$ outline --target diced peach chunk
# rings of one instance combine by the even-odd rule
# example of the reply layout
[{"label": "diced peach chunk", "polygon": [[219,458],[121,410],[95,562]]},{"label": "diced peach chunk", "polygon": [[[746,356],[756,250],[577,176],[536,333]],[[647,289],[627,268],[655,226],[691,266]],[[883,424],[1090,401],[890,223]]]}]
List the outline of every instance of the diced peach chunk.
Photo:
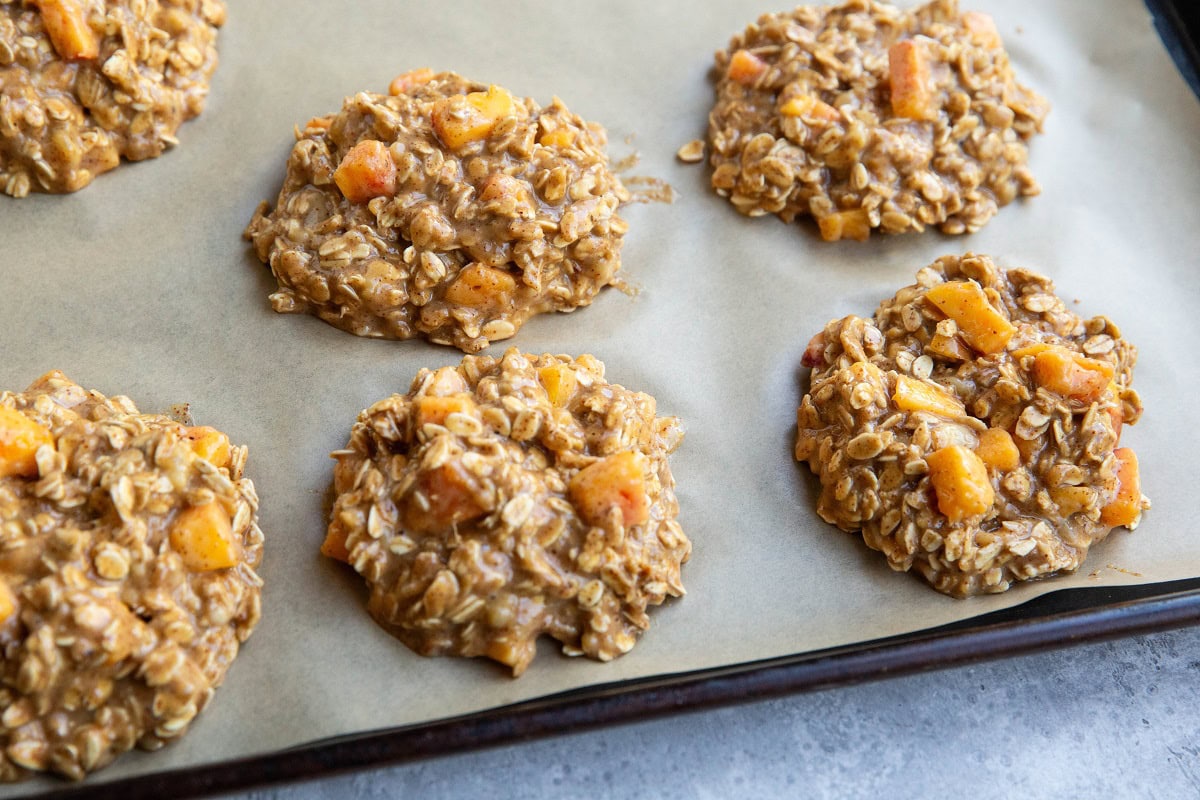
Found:
[{"label": "diced peach chunk", "polygon": [[321,554],[332,559],[345,563],[349,563],[350,556],[347,544],[348,535],[344,527],[336,521],[331,522],[327,530],[327,534],[320,548]]},{"label": "diced peach chunk", "polygon": [[36,4],[41,12],[43,24],[54,48],[60,57],[68,61],[90,60],[99,57],[99,39],[87,23],[86,8],[80,0],[36,0]]},{"label": "diced peach chunk", "polygon": [[967,344],[980,353],[989,354],[1002,351],[1016,330],[1009,320],[992,306],[982,288],[973,281],[948,281],[930,288],[925,297],[955,323]]},{"label": "diced peach chunk", "polygon": [[1092,402],[1098,399],[1111,384],[1114,373],[1113,366],[1105,362],[1087,358],[1060,347],[1049,347],[1035,354],[1031,372],[1036,383],[1052,392],[1084,402]]},{"label": "diced peach chunk", "polygon": [[917,120],[932,120],[937,116],[933,98],[933,87],[928,61],[924,50],[918,42],[907,39],[895,43],[889,50],[889,76],[892,112],[897,116]]},{"label": "diced peach chunk", "polygon": [[550,402],[557,407],[565,407],[575,393],[578,383],[575,371],[568,365],[562,363],[549,365],[539,368],[538,373],[539,379],[546,391]]},{"label": "diced peach chunk", "polygon": [[512,95],[506,89],[492,84],[486,92],[473,92],[466,95],[467,101],[482,114],[493,121],[497,121],[515,112],[515,101]]},{"label": "diced peach chunk", "polygon": [[1054,346],[1046,343],[1036,343],[1017,348],[1009,351],[1011,357],[1015,360],[1019,360],[1029,356],[1034,356]]},{"label": "diced peach chunk", "polygon": [[837,241],[843,239],[851,239],[863,242],[869,238],[871,227],[867,210],[859,208],[832,213],[817,219],[822,239],[826,241]]},{"label": "diced peach chunk", "polygon": [[986,465],[1002,472],[1006,472],[1016,469],[1020,464],[1020,453],[1010,433],[1005,429],[992,427],[981,433],[979,437],[979,444],[975,452]]},{"label": "diced peach chunk", "polygon": [[1139,520],[1142,508],[1142,500],[1138,460],[1134,452],[1128,448],[1118,448],[1113,452],[1117,460],[1117,490],[1113,500],[1101,509],[1100,524],[1114,527],[1119,526],[1132,527]]},{"label": "diced peach chunk", "polygon": [[454,281],[446,290],[444,298],[450,303],[477,308],[497,308],[506,304],[516,290],[516,283],[514,277],[503,270],[477,263],[473,263],[462,270]]},{"label": "diced peach chunk", "polygon": [[234,539],[230,517],[219,503],[211,502],[203,505],[187,507],[177,515],[170,529],[169,540],[172,547],[181,557],[188,568],[197,571],[209,571],[233,567],[238,563],[238,546]]},{"label": "diced peach chunk", "polygon": [[310,118],[305,124],[303,130],[326,131],[332,126],[332,116],[324,116]]},{"label": "diced peach chunk", "polygon": [[443,144],[451,150],[457,150],[471,143],[487,138],[498,121],[514,113],[515,102],[511,94],[501,87],[493,85],[485,92],[475,92],[464,95],[456,95],[438,100],[434,105],[431,119],[433,130]]},{"label": "diced peach chunk", "polygon": [[17,600],[11,589],[2,577],[0,577],[0,624],[4,623],[15,613],[17,606]]},{"label": "diced peach chunk", "polygon": [[429,505],[427,509],[422,508],[420,503],[413,503],[407,508],[407,525],[420,532],[430,532],[447,529],[454,525],[474,519],[485,512],[472,489],[472,480],[457,462],[447,462],[436,468],[422,473],[417,482],[417,487]]},{"label": "diced peach chunk", "polygon": [[414,418],[416,426],[420,428],[427,424],[444,425],[448,416],[453,413],[457,413],[472,416],[478,416],[477,406],[471,396],[464,394],[459,394],[448,396],[422,396],[414,399]]},{"label": "diced peach chunk", "polygon": [[184,437],[188,442],[193,452],[199,457],[218,467],[227,467],[230,462],[231,449],[228,437],[223,433],[211,427],[205,426],[187,427],[184,432]]},{"label": "diced peach chunk", "polygon": [[418,86],[428,83],[435,75],[433,70],[427,67],[412,70],[404,73],[393,79],[389,85],[388,91],[389,95],[395,96],[407,93]]},{"label": "diced peach chunk", "polygon": [[389,149],[384,143],[376,140],[363,140],[354,145],[347,153],[334,173],[334,181],[344,196],[353,203],[365,203],[376,197],[394,195],[396,187],[396,168]]},{"label": "diced peach chunk", "polygon": [[543,133],[538,140],[539,144],[546,147],[566,147],[574,143],[575,137],[575,132],[567,128],[559,128],[555,130]]},{"label": "diced peach chunk", "polygon": [[939,449],[926,457],[930,480],[936,493],[938,509],[952,524],[986,513],[994,503],[994,490],[988,478],[985,464],[974,452],[960,445],[953,445]]},{"label": "diced peach chunk", "polygon": [[568,489],[569,498],[584,522],[593,525],[601,525],[613,508],[620,509],[624,526],[638,525],[649,518],[650,500],[647,492],[644,457],[631,451],[622,451],[604,458],[584,468],[571,479]]},{"label": "diced peach chunk", "polygon": [[911,412],[923,411],[951,418],[960,418],[966,415],[965,408],[960,401],[936,385],[903,375],[898,375],[892,401],[898,409]]},{"label": "diced peach chunk", "polygon": [[826,365],[824,352],[827,344],[825,332],[821,331],[813,336],[808,343],[802,356],[801,363],[803,367],[816,368],[823,367]]},{"label": "diced peach chunk", "polygon": [[970,10],[962,15],[962,23],[970,39],[980,46],[990,49],[997,49],[1002,47],[1003,43],[994,20],[989,14]]},{"label": "diced peach chunk", "polygon": [[38,475],[36,456],[37,451],[41,445],[54,446],[54,439],[50,430],[15,410],[6,406],[0,406],[0,478],[14,476],[32,478]]},{"label": "diced peach chunk", "polygon": [[841,115],[837,109],[813,95],[806,94],[791,98],[780,106],[779,110],[782,116],[803,117],[832,122],[841,120]]},{"label": "diced peach chunk", "polygon": [[765,73],[768,67],[767,63],[753,53],[743,49],[739,49],[732,54],[728,69],[728,76],[733,80],[744,85],[751,85],[761,76]]}]

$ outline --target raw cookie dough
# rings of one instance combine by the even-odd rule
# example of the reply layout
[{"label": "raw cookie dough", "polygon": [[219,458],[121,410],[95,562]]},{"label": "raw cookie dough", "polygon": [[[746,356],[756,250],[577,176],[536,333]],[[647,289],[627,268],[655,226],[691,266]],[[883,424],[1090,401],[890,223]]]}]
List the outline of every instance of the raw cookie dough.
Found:
[{"label": "raw cookie dough", "polygon": [[247,451],[210,427],[186,427],[163,416],[140,414],[128,398],[83,389],[58,372],[51,372],[20,393],[0,392],[0,780],[13,782],[47,770],[78,780],[135,746],[152,751],[180,737],[207,703],[259,618],[261,581],[255,571],[262,557],[262,534],[256,523],[257,498],[250,480],[241,477]]},{"label": "raw cookie dough", "polygon": [[683,438],[677,418],[655,416],[655,399],[604,381],[604,366],[593,357],[531,356],[510,348],[502,358],[467,356],[459,366],[420,371],[407,395],[394,395],[359,414],[346,449],[335,452],[335,500],[323,553],[351,564],[370,585],[369,611],[380,624],[421,655],[487,656],[521,674],[536,654],[536,639],[544,633],[562,642],[564,653],[607,661],[630,650],[649,623],[646,608],[684,593],[679,570],[690,554],[690,542],[676,521],[678,508],[667,458]]},{"label": "raw cookie dough", "polygon": [[986,255],[945,256],[917,274],[917,282],[881,304],[872,320],[851,316],[830,322],[810,343],[803,362],[812,367],[811,388],[799,407],[796,456],[820,476],[819,515],[847,531],[860,530],[867,545],[884,553],[895,571],[917,570],[937,590],[955,596],[1002,592],[1015,582],[1077,570],[1091,546],[1116,526],[1135,527],[1148,502],[1140,492],[1137,461],[1131,449],[1118,447],[1122,425],[1138,421],[1142,404],[1130,385],[1137,351],[1105,316],[1081,319],[1065,308],[1048,279],[1024,269],[999,270]]},{"label": "raw cookie dough", "polygon": [[1027,167],[1027,140],[1040,130],[1049,107],[1043,98],[1017,83],[992,18],[978,12],[959,13],[955,0],[937,0],[909,11],[869,0],[851,0],[839,6],[804,6],[787,13],[764,15],[716,55],[716,101],[709,120],[713,188],[745,215],[773,213],[789,223],[798,216],[813,216],[825,240],[866,239],[873,230],[898,233],[934,227],[951,234],[977,231],[1004,205],[1021,195],[1035,195],[1041,190]]},{"label": "raw cookie dough", "polygon": [[355,335],[401,339],[419,336],[472,353],[512,335],[530,316],[549,311],[568,311],[590,304],[602,287],[619,283],[620,250],[626,225],[616,211],[631,196],[607,164],[605,130],[570,113],[558,98],[545,108],[497,87],[473,83],[455,74],[418,70],[393,80],[389,96],[362,92],[347,99],[339,113],[311,120],[298,134],[274,211],[262,204],[245,232],[280,284],[270,301],[277,312],[308,312]]},{"label": "raw cookie dough", "polygon": [[134,161],[152,158],[178,143],[174,135],[181,123],[201,113],[207,96],[209,80],[218,62],[214,41],[227,13],[222,0],[0,0],[0,189],[16,198],[31,192],[73,192],[89,184],[95,176],[117,166],[121,157]]}]

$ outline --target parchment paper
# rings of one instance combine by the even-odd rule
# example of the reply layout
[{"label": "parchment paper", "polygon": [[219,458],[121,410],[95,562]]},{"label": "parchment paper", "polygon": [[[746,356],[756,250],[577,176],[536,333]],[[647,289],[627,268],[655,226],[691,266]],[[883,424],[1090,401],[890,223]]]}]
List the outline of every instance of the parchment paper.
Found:
[{"label": "parchment paper", "polygon": [[[1129,584],[1200,576],[1194,519],[1195,402],[1200,386],[1193,353],[1200,338],[1197,191],[1200,187],[1200,106],[1176,73],[1138,0],[980,0],[970,5],[994,14],[1021,79],[1054,102],[1044,134],[1032,143],[1032,166],[1044,195],[1008,206],[977,235],[953,238],[934,233],[832,244],[819,241],[814,226],[744,218],[707,188],[708,168],[677,163],[674,150],[703,133],[713,93],[707,75],[713,52],[758,15],[788,4],[739,0],[701,5],[683,0],[497,3],[292,0],[232,1],[208,109],[180,130],[181,147],[158,160],[121,167],[73,197],[0,198],[0,387],[20,389],[52,367],[108,394],[126,393],[145,411],[189,401],[199,422],[219,427],[250,448],[249,473],[259,489],[266,537],[264,618],[213,701],[182,741],[156,754],[130,754],[96,777],[101,780],[269,751],[332,736],[434,720],[595,683],[737,663],[900,634],[999,609],[1063,587]],[[458,363],[461,353],[426,343],[361,340],[307,316],[276,316],[266,301],[274,282],[239,236],[258,201],[277,194],[295,123],[338,108],[343,97],[365,88],[383,92],[395,73],[424,65],[456,71],[547,102],[556,93],[575,111],[608,126],[614,158],[638,151],[637,173],[665,178],[679,192],[676,204],[629,206],[624,264],[637,298],[611,290],[578,313],[537,318],[514,341],[529,352],[593,353],[607,364],[609,379],[657,396],[660,411],[683,417],[689,433],[673,462],[685,528],[695,546],[683,576],[689,595],[652,613],[652,628],[629,655],[608,665],[564,658],[549,642],[519,681],[489,662],[417,657],[375,625],[364,612],[365,590],[351,571],[317,555],[332,461],[359,409],[407,385],[418,368]],[[807,339],[832,317],[868,313],[938,255],[968,249],[1047,272],[1080,314],[1107,313],[1142,350],[1135,378],[1148,410],[1122,440],[1140,454],[1145,490],[1155,503],[1136,532],[1115,531],[1076,575],[966,602],[944,598],[911,576],[892,573],[861,541],[822,522],[811,508],[816,480],[791,458],[796,406],[808,379],[798,364]],[[63,784],[43,781],[0,790],[4,796]]]}]

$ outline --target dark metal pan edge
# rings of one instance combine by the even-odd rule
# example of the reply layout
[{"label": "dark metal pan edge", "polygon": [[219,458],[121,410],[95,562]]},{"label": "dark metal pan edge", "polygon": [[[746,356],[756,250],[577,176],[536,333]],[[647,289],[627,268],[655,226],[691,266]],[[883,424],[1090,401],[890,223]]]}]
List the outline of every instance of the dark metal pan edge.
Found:
[{"label": "dark metal pan edge", "polygon": [[1155,28],[1178,69],[1194,93],[1200,98],[1200,14],[1193,0],[1145,0],[1145,4],[1149,8]]},{"label": "dark metal pan edge", "polygon": [[1200,578],[1169,583],[1114,589],[1068,590],[1047,595],[1024,606],[928,631],[827,650],[720,668],[592,687],[437,722],[322,741],[289,750],[107,782],[70,787],[35,795],[43,800],[129,800],[198,797],[440,756],[677,713],[735,704],[1092,642],[1200,624]]}]

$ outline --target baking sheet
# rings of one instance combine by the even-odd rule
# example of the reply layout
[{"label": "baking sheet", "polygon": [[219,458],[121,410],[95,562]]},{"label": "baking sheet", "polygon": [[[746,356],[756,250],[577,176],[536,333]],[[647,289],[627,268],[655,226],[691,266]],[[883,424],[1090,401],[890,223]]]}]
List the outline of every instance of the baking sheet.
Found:
[{"label": "baking sheet", "polygon": [[[1006,207],[978,234],[960,238],[931,234],[827,245],[810,226],[741,217],[707,189],[707,169],[675,162],[676,147],[703,134],[712,94],[707,75],[712,51],[770,6],[747,0],[696,7],[684,2],[524,2],[507,4],[258,0],[232,4],[208,110],[180,131],[181,148],[156,161],[121,167],[78,195],[0,201],[0,319],[4,319],[0,386],[19,389],[52,367],[107,393],[127,393],[145,411],[189,401],[199,422],[216,425],[250,448],[249,472],[262,496],[264,618],[213,701],[182,741],[156,754],[129,754],[93,779],[104,780],[276,750],[327,737],[440,719],[587,685],[715,667],[859,642],[934,626],[1014,605],[1063,586],[1111,586],[1200,576],[1200,551],[1192,546],[1186,465],[1198,438],[1181,422],[1200,388],[1188,345],[1198,337],[1195,190],[1200,184],[1200,106],[1177,75],[1137,0],[1096,2],[1082,15],[1072,2],[977,2],[997,19],[1020,78],[1055,104],[1030,157],[1044,195]],[[680,194],[675,205],[631,206],[623,263],[638,297],[607,291],[588,310],[532,320],[512,343],[531,352],[593,353],[607,364],[609,379],[657,396],[660,410],[684,418],[688,436],[673,461],[684,526],[695,546],[683,576],[689,595],[652,613],[652,629],[629,655],[608,665],[564,658],[547,642],[526,675],[515,682],[491,662],[418,658],[369,621],[358,576],[317,555],[332,461],[359,409],[407,385],[418,368],[458,363],[460,352],[426,343],[359,340],[311,318],[275,315],[265,300],[274,283],[239,235],[258,201],[277,194],[293,124],[337,108],[343,96],[362,89],[383,90],[394,73],[425,65],[500,84],[544,102],[557,93],[575,111],[608,126],[612,156],[641,153],[635,173],[665,178]],[[1122,439],[1140,454],[1145,490],[1155,502],[1136,533],[1114,532],[1076,576],[963,602],[941,597],[914,578],[893,573],[857,539],[824,524],[811,509],[816,482],[791,456],[795,406],[807,381],[797,364],[808,338],[831,317],[868,312],[938,255],[968,249],[1048,273],[1081,314],[1107,313],[1142,350],[1135,380],[1148,412]],[[63,784],[42,781],[0,789],[0,797]]]}]

